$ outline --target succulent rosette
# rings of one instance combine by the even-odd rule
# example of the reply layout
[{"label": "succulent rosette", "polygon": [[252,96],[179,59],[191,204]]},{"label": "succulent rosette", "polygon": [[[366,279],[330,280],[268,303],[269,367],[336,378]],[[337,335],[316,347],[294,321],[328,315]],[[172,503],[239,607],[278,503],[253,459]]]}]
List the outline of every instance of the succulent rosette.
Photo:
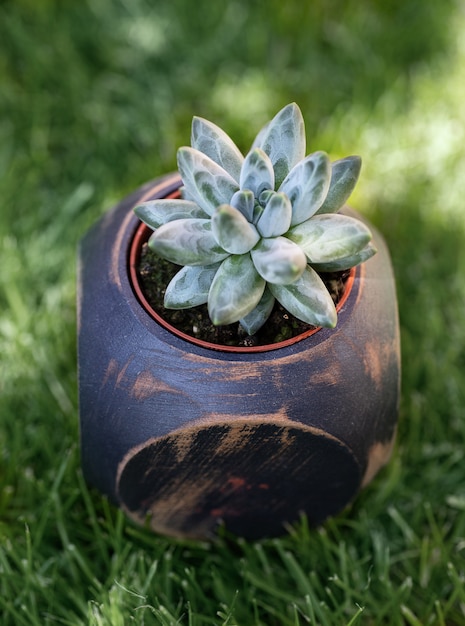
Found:
[{"label": "succulent rosette", "polygon": [[248,334],[254,334],[268,319],[276,300],[289,312],[299,319],[315,326],[334,327],[338,321],[335,305],[319,274],[348,269],[370,258],[376,251],[371,243],[371,233],[365,224],[355,218],[338,213],[352,192],[359,177],[362,160],[356,155],[332,162],[325,152],[320,151],[307,155],[304,121],[299,107],[294,103],[286,106],[259,132],[249,152],[245,157],[226,133],[213,123],[195,116],[192,125],[191,147],[181,147],[177,152],[179,170],[183,183],[181,199],[159,199],[143,203],[135,208],[136,215],[154,231],[149,240],[149,247],[159,256],[182,267],[167,286],[164,301],[165,308],[183,309],[205,304],[214,325],[226,325],[239,321]]}]

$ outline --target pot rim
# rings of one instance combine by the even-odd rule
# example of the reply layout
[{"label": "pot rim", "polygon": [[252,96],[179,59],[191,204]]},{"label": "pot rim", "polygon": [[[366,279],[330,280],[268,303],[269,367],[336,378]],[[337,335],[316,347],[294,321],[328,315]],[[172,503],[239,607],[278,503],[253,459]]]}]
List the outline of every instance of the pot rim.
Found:
[{"label": "pot rim", "polygon": [[[200,347],[223,352],[238,353],[254,353],[267,352],[290,346],[303,340],[319,332],[323,327],[315,327],[291,338],[275,343],[256,346],[230,346],[222,344],[217,344],[196,338],[178,329],[165,320],[162,316],[153,309],[146,298],[137,274],[137,269],[142,246],[149,238],[153,231],[139,219],[130,240],[128,266],[128,275],[132,289],[141,306],[154,321],[178,337]],[[346,282],[344,294],[336,306],[336,311],[339,312],[347,301],[352,290],[358,269],[357,266],[352,268]],[[179,190],[166,195],[166,199],[173,199],[179,197]]]}]

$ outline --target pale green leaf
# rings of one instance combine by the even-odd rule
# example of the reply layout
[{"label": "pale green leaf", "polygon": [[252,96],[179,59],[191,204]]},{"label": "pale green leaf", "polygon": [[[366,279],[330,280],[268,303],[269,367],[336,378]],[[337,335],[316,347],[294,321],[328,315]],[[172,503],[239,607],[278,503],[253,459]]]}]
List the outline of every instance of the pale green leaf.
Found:
[{"label": "pale green leaf", "polygon": [[346,202],[354,189],[359,177],[361,168],[361,158],[358,156],[350,156],[332,163],[332,169],[330,185],[327,195],[322,205],[317,213],[333,213],[339,210]]},{"label": "pale green leaf", "polygon": [[271,161],[265,152],[259,148],[255,148],[249,152],[245,158],[241,171],[240,178],[240,188],[243,190],[251,190],[256,198],[265,190],[270,189],[274,189],[275,180],[273,167]]},{"label": "pale green leaf", "polygon": [[273,189],[268,189],[264,191],[259,195],[258,200],[261,206],[264,208],[272,196],[273,197],[276,193]]},{"label": "pale green leaf", "polygon": [[295,281],[303,272],[307,264],[307,260],[305,254],[295,243],[284,237],[276,237],[274,238],[265,238],[260,241],[251,252],[252,258],[256,268],[260,275],[269,283],[284,284],[288,284]]},{"label": "pale green leaf", "polygon": [[356,266],[366,261],[376,254],[377,250],[370,242],[366,247],[353,255],[324,263],[311,263],[312,267],[318,272],[332,272],[346,270]]},{"label": "pale green leaf", "polygon": [[223,168],[238,183],[244,158],[237,146],[232,140],[221,128],[209,121],[199,117],[194,117],[192,122],[191,141],[192,147],[198,150],[206,155]]},{"label": "pale green leaf", "polygon": [[206,265],[218,262],[226,258],[230,254],[219,246],[211,230],[211,219],[183,219],[166,223],[156,230],[149,239],[149,247],[156,253],[163,258],[179,265]]},{"label": "pale green leaf", "polygon": [[155,229],[168,222],[180,219],[193,218],[200,218],[205,219],[209,216],[194,202],[177,199],[159,199],[145,202],[135,207],[134,211],[139,219],[153,229]]},{"label": "pale green leaf", "polygon": [[319,151],[308,156],[294,167],[280,186],[279,191],[286,194],[291,202],[292,206],[292,225],[300,224],[315,214],[322,204],[327,194],[330,182],[331,170],[331,164],[329,158],[326,153]]},{"label": "pale green leaf", "polygon": [[[258,222],[264,210],[264,206],[262,206],[259,202],[255,202],[253,213],[253,217],[252,222],[256,225]],[[263,196],[263,194],[260,195]]]},{"label": "pale green leaf", "polygon": [[255,334],[265,323],[268,319],[273,309],[275,299],[268,288],[265,288],[263,295],[256,307],[248,314],[239,320],[241,325],[249,335]]},{"label": "pale green leaf", "polygon": [[232,196],[239,188],[236,182],[224,169],[203,153],[191,147],[183,147],[178,150],[178,167],[187,193],[190,199],[195,201],[208,215],[212,215],[217,206],[230,202]]},{"label": "pale green leaf", "polygon": [[195,202],[195,199],[190,196],[187,190],[183,184],[179,189],[180,194],[182,199],[190,201]]},{"label": "pale green leaf", "polygon": [[256,224],[258,230],[262,237],[276,237],[285,234],[290,227],[292,214],[292,207],[287,195],[280,193],[272,192]]},{"label": "pale green leaf", "polygon": [[208,295],[213,279],[220,265],[220,263],[206,266],[184,266],[172,279],[166,289],[164,299],[164,307],[171,309],[182,309],[194,307],[206,303],[208,299]]},{"label": "pale green leaf", "polygon": [[348,216],[337,214],[323,214],[314,216],[305,222],[291,228],[286,236],[300,246],[306,255],[310,263],[325,263],[356,254],[368,244],[372,237],[371,233],[367,226],[359,220]]},{"label": "pale green leaf", "polygon": [[253,218],[255,199],[253,192],[249,190],[240,190],[233,195],[230,202],[231,205],[243,214],[247,221],[252,222]]},{"label": "pale green leaf", "polygon": [[208,312],[214,325],[227,325],[238,321],[252,311],[258,304],[263,294],[266,284],[264,280],[257,272],[249,254],[230,256],[222,263],[215,276],[208,296]]},{"label": "pale green leaf", "polygon": [[258,147],[263,149],[272,162],[275,174],[275,187],[279,186],[294,166],[304,158],[306,142],[304,121],[300,109],[295,103],[291,103],[282,109],[258,134],[253,144],[253,148]]},{"label": "pale green leaf", "polygon": [[331,297],[322,280],[314,270],[307,266],[303,274],[293,283],[289,285],[285,285],[269,284],[270,290],[274,296],[286,310],[299,319],[314,326],[321,326],[330,328],[334,328],[337,322],[337,315],[335,306]]},{"label": "pale green leaf", "polygon": [[244,254],[250,251],[258,241],[260,237],[255,227],[247,221],[245,217],[236,208],[226,204],[218,207],[211,218],[212,226],[212,232],[218,243],[223,249],[232,254]]}]

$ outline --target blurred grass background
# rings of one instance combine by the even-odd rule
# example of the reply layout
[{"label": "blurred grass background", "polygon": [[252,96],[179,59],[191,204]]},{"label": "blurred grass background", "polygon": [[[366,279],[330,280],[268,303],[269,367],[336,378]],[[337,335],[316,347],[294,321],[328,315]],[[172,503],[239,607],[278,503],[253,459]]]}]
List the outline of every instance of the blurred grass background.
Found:
[{"label": "blurred grass background", "polygon": [[[433,624],[452,626],[465,624],[465,251],[465,106],[465,8],[461,0],[397,0],[233,1],[224,3],[178,0],[1,0],[0,15],[0,614],[2,625],[248,625]],[[298,101],[306,121],[309,151],[323,148],[334,158],[353,153],[363,155],[363,173],[351,202],[382,231],[390,247],[397,280],[403,348],[403,388],[398,443],[392,462],[345,513],[314,532],[303,521],[283,539],[251,543],[225,538],[214,544],[173,542],[136,529],[100,496],[85,486],[79,467],[75,337],[75,258],[77,242],[87,229],[112,204],[145,181],[174,169],[177,146],[189,143],[191,116],[196,113],[222,126],[245,151],[259,127],[290,101]]]}]

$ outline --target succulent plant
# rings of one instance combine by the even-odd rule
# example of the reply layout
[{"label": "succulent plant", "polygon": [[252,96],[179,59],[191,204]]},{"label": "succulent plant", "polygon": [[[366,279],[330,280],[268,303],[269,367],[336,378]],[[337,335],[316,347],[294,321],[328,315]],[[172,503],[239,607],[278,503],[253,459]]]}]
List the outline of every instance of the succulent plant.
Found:
[{"label": "succulent plant", "polygon": [[268,319],[276,300],[289,312],[299,319],[315,326],[334,327],[337,321],[336,305],[318,273],[348,269],[370,258],[376,251],[370,242],[372,233],[360,220],[338,213],[352,192],[359,176],[361,165],[361,157],[351,156],[331,163],[327,153],[320,151],[305,156],[306,143],[304,122],[299,107],[293,103],[283,108],[258,134],[251,149],[245,157],[226,133],[213,123],[198,117],[193,117],[191,146],[178,149],[178,167],[183,183],[181,199],[162,199],[146,202],[134,208],[136,215],[154,231],[149,240],[149,247],[161,257],[182,267],[167,286],[164,303],[166,308],[183,309],[207,303],[210,317],[214,325],[226,325],[239,321],[248,334],[254,334]]}]

